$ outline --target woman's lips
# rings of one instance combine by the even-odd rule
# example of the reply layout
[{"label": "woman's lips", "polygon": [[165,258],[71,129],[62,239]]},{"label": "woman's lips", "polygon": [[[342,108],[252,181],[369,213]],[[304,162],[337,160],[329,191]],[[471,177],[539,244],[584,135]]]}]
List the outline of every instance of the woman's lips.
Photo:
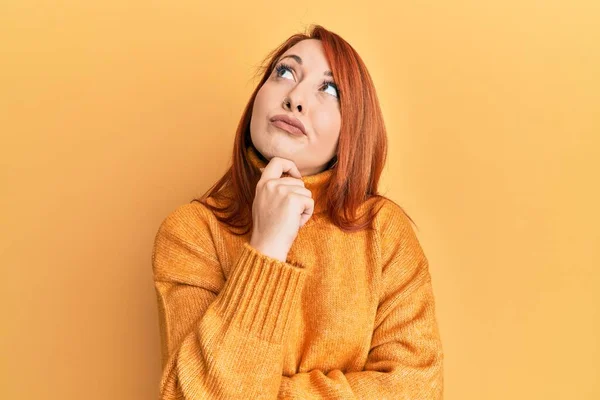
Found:
[{"label": "woman's lips", "polygon": [[303,132],[298,128],[285,122],[281,120],[277,120],[271,122],[273,125],[288,132],[288,133],[299,136],[305,136]]}]

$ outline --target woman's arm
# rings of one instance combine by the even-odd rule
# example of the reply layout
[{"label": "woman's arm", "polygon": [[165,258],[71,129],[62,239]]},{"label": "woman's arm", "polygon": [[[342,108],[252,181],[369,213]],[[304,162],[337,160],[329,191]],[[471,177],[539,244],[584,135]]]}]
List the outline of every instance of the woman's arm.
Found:
[{"label": "woman's arm", "polygon": [[332,370],[326,374],[319,370],[296,374],[290,377],[283,376],[278,397],[282,399],[400,399],[441,400],[443,395],[443,352],[435,312],[435,303],[427,259],[408,220],[398,206],[394,206],[382,214],[380,221],[386,221],[378,231],[382,257],[382,288],[369,355],[363,371],[343,373],[339,370]]},{"label": "woman's arm", "polygon": [[291,313],[298,308],[297,304],[305,279],[305,269],[265,256],[245,243],[229,277],[225,282],[210,231],[209,210],[198,204],[186,204],[177,209],[162,222],[155,239],[152,261],[159,313],[163,369],[160,387],[160,399],[231,399],[236,398],[275,399],[280,385],[282,366],[282,343]]}]

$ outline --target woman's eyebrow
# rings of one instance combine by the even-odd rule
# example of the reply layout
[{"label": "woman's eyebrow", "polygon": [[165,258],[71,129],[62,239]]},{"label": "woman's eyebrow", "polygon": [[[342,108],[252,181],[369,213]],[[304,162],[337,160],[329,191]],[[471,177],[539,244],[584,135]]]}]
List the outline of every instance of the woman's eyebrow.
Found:
[{"label": "woman's eyebrow", "polygon": [[[298,64],[302,65],[303,63],[303,62],[302,58],[297,55],[293,54],[290,54],[280,58],[277,62],[279,62],[288,57],[293,58]],[[333,76],[332,72],[329,70],[328,70],[324,72],[324,75],[329,76]]]}]

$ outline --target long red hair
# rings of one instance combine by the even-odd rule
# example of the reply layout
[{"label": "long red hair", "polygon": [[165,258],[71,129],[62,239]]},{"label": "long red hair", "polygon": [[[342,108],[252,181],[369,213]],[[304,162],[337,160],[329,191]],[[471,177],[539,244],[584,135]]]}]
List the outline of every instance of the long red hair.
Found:
[{"label": "long red hair", "polygon": [[[232,165],[222,177],[200,198],[192,199],[203,204],[213,212],[219,221],[227,225],[232,234],[241,235],[248,233],[252,228],[252,217],[251,213],[256,184],[260,178],[260,172],[254,170],[247,159],[246,148],[252,144],[249,130],[254,102],[258,91],[269,77],[278,59],[292,46],[305,39],[317,39],[321,41],[338,89],[341,117],[341,125],[337,153],[337,164],[326,188],[327,212],[331,222],[348,233],[370,227],[376,213],[371,206],[367,215],[356,216],[358,209],[366,200],[381,200],[385,197],[377,193],[378,183],[387,157],[387,136],[382,113],[371,77],[364,63],[353,47],[338,35],[319,25],[313,25],[308,34],[294,34],[265,57],[258,73],[264,74],[253,92],[238,124],[233,150]],[[235,233],[234,228],[243,230]]]}]

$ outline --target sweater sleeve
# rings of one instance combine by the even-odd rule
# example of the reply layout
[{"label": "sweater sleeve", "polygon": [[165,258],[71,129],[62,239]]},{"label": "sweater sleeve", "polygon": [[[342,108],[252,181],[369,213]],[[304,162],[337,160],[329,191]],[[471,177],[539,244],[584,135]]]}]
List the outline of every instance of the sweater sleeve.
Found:
[{"label": "sweater sleeve", "polygon": [[211,234],[208,208],[191,203],[180,206],[163,221],[156,234],[152,255],[154,282],[157,297],[162,359],[162,375],[160,383],[160,399],[229,399],[236,398],[275,399],[280,385],[283,358],[282,341],[287,329],[291,313],[298,308],[299,296],[304,284],[306,271],[302,266],[280,261],[262,254],[245,242],[228,279],[224,279],[215,244]]},{"label": "sweater sleeve", "polygon": [[325,372],[316,369],[287,377],[283,375],[278,398],[283,399],[349,399],[440,400],[443,396],[443,354],[439,331],[435,315],[435,303],[427,259],[412,228],[400,208],[396,205],[395,212],[382,219],[387,221],[379,231],[382,260],[382,286],[368,358],[362,371],[344,372],[338,369]]}]

